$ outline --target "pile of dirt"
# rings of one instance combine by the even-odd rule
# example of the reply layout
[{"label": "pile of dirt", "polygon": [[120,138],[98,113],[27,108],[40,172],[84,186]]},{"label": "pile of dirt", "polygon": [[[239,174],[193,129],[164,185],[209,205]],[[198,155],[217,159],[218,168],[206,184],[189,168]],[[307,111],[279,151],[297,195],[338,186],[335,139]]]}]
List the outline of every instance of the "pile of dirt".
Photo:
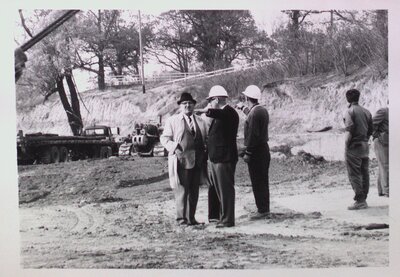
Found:
[{"label": "pile of dirt", "polygon": [[19,203],[39,202],[48,204],[53,203],[83,203],[114,201],[121,200],[115,197],[116,192],[119,188],[153,183],[168,178],[168,174],[166,157],[142,158],[140,163],[135,159],[129,159],[113,157],[109,159],[92,159],[73,162],[45,165],[33,165],[19,166]]}]

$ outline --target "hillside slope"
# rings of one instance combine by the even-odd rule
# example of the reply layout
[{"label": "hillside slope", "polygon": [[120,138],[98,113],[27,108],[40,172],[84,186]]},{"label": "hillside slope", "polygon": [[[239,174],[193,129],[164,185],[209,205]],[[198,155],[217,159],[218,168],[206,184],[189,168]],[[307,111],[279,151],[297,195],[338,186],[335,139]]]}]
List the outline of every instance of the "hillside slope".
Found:
[{"label": "hillside slope", "polygon": [[317,130],[327,126],[332,126],[334,130],[343,128],[343,114],[346,109],[348,104],[345,97],[345,92],[353,87],[361,91],[360,104],[366,107],[373,115],[380,107],[385,106],[388,98],[388,79],[375,77],[366,70],[357,74],[343,78],[342,76],[333,74],[313,77],[305,77],[292,79],[277,83],[268,84],[264,90],[262,102],[270,111],[271,115],[271,124],[272,132],[277,133],[300,133],[310,129]]},{"label": "hillside slope", "polygon": [[[369,70],[364,70],[347,77],[335,74],[307,77],[293,78],[273,83],[266,81],[262,95],[261,104],[266,106],[270,113],[271,132],[276,134],[285,133],[302,133],[309,129],[317,129],[328,126],[338,129],[342,127],[342,115],[347,106],[344,94],[347,89],[358,88],[362,94],[360,102],[373,113],[380,107],[384,105],[388,98],[388,78],[376,78]],[[158,121],[161,114],[163,120],[176,112],[178,108],[176,101],[184,87],[180,85],[168,85],[146,90],[146,94],[141,93],[141,88],[111,89],[101,92],[94,90],[81,93],[82,100],[81,111],[85,127],[94,123],[120,127],[123,135],[130,133],[133,129],[134,123],[139,122]],[[26,133],[39,132],[46,132],[62,134],[71,134],[64,110],[57,95],[53,95],[46,103],[36,105],[29,110],[17,106],[17,130],[22,130]],[[196,86],[191,88],[199,106],[205,106],[205,101],[201,95],[207,95],[203,88]],[[239,113],[242,119],[240,125],[243,125],[244,114]],[[234,105],[240,99],[231,99]]]}]

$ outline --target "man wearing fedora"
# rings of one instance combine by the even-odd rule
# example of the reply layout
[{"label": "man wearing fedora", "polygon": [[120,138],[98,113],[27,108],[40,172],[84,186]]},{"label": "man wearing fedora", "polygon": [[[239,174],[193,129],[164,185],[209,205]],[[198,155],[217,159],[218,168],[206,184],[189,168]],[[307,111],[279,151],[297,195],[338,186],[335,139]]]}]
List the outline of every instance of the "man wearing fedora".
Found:
[{"label": "man wearing fedora", "polygon": [[205,169],[207,158],[206,147],[205,147],[207,132],[207,126],[203,119],[193,113],[196,102],[188,91],[184,89],[177,103],[180,107],[180,113],[169,117],[166,121],[163,132],[160,138],[161,144],[166,148],[169,153],[168,158],[170,185],[174,192],[176,203],[176,220],[179,225],[196,225],[201,224],[195,219],[195,215],[199,194],[199,187],[202,182],[206,180]]},{"label": "man wearing fedora", "polygon": [[270,210],[269,177],[269,169],[271,157],[268,142],[268,134],[269,114],[265,107],[261,106],[258,101],[261,99],[261,91],[256,85],[249,85],[243,93],[246,99],[246,106],[242,105],[238,106],[247,116],[244,127],[244,140],[245,150],[243,154],[243,160],[247,163],[257,210],[256,212],[250,215],[250,219],[260,219],[269,216]]}]

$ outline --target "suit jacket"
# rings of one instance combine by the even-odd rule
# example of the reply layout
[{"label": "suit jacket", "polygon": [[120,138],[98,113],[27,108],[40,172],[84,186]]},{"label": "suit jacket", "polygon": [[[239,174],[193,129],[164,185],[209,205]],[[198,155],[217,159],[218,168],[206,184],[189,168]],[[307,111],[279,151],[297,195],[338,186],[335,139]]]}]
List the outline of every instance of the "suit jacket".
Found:
[{"label": "suit jacket", "polygon": [[[168,158],[169,173],[170,185],[172,189],[180,185],[178,176],[177,171],[177,165],[178,159],[175,151],[178,145],[182,140],[185,128],[185,120],[183,114],[179,113],[170,117],[166,120],[162,135],[160,137],[160,141],[162,145],[166,148],[169,153]],[[208,128],[206,123],[200,116],[194,115],[194,119],[199,127],[202,138],[204,143],[206,142],[207,132],[208,134]],[[186,158],[195,160],[195,153],[193,150],[191,153],[187,153]],[[203,173],[201,179],[201,183],[205,182],[206,178]],[[202,172],[206,173],[206,170],[202,170]]]},{"label": "suit jacket", "polygon": [[236,111],[231,106],[227,105],[222,109],[209,109],[206,115],[214,119],[210,126],[207,145],[208,147],[208,152],[210,161],[214,163],[237,162],[238,158],[237,143],[236,139],[238,130],[239,117]]},{"label": "suit jacket", "polygon": [[389,143],[389,122],[388,124],[389,116],[388,107],[384,108],[382,108],[378,110],[372,119],[373,123],[373,139],[378,138],[378,139],[382,145],[387,146]]}]

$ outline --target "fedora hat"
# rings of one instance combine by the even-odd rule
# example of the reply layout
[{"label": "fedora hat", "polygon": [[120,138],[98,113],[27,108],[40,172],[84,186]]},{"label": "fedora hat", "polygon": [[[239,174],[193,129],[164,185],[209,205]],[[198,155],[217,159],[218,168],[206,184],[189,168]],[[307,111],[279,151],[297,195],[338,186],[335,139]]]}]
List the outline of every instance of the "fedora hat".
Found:
[{"label": "fedora hat", "polygon": [[191,94],[187,92],[183,92],[180,97],[180,98],[177,102],[178,106],[179,104],[180,106],[181,102],[190,101],[194,103],[195,105],[196,103],[196,102],[193,98]]}]

